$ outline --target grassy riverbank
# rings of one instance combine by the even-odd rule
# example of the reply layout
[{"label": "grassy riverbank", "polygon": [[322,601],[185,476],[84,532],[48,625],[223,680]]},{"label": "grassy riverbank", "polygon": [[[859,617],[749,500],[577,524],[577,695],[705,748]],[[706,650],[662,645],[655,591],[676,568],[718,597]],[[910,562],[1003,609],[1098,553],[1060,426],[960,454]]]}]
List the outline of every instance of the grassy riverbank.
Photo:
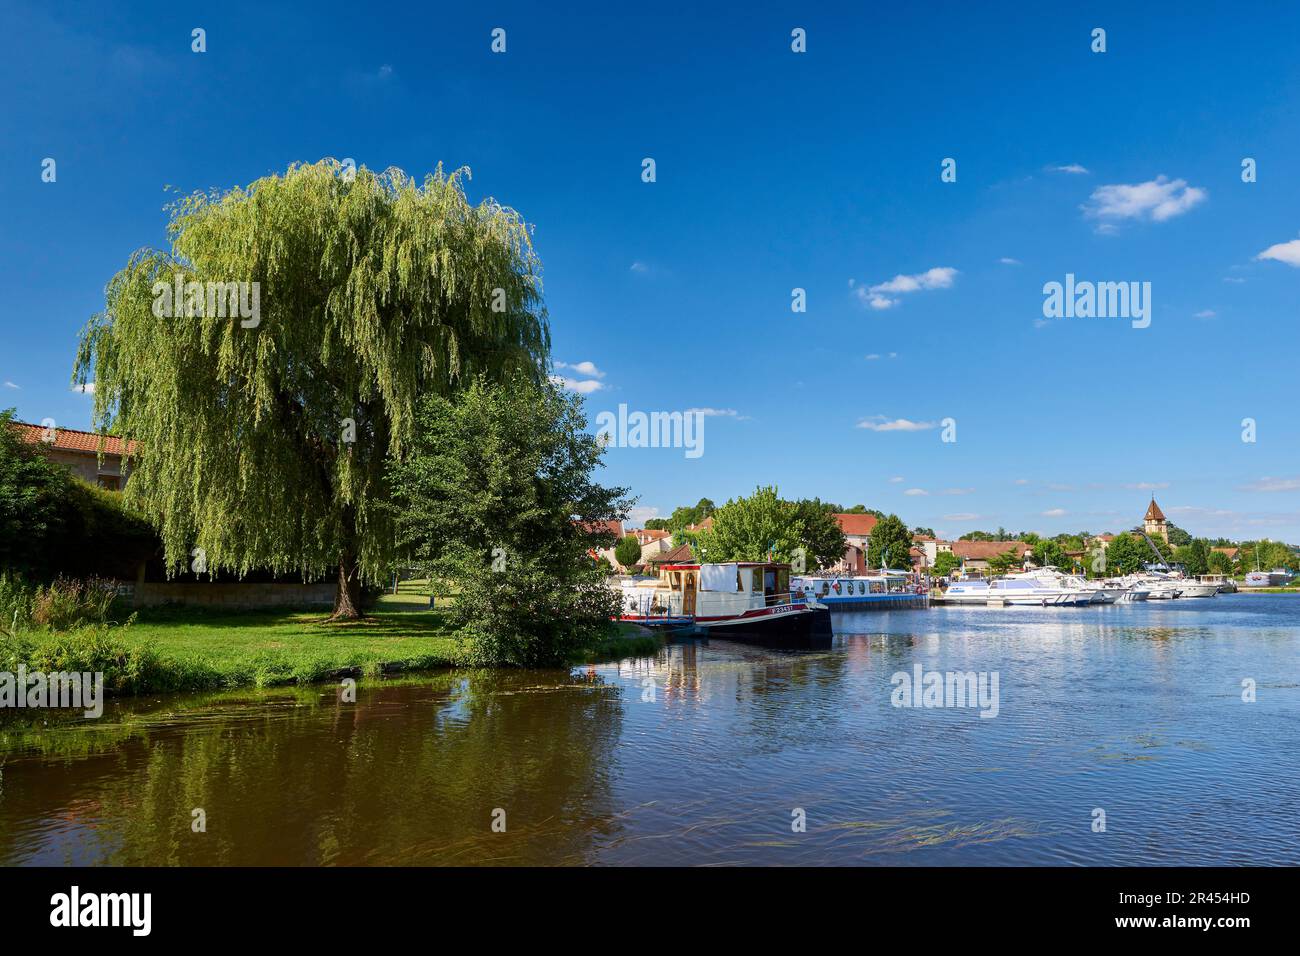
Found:
[{"label": "grassy riverbank", "polygon": [[[141,608],[128,626],[89,625],[66,631],[30,631],[0,641],[0,670],[14,670],[20,662],[33,671],[103,671],[109,692],[119,695],[304,684],[360,676],[426,671],[467,666],[470,648],[448,626],[445,612],[427,610],[427,597],[406,590],[396,595],[384,595],[360,622],[330,623],[322,612],[273,610],[235,611],[188,607]],[[652,653],[662,644],[661,638],[630,625],[616,625],[602,642],[573,664],[590,663]],[[112,618],[124,620],[130,612],[118,608]]]}]

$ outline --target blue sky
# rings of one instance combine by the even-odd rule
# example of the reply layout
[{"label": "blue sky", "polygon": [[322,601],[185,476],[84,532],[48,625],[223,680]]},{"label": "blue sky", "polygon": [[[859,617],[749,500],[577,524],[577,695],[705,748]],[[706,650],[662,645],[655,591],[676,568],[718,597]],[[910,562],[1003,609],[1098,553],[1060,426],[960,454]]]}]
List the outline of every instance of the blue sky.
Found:
[{"label": "blue sky", "polygon": [[[163,188],[227,187],[328,155],[421,175],[439,162],[472,167],[471,197],[494,196],[535,222],[557,362],[598,370],[556,369],[587,389],[589,411],[707,409],[704,455],[689,460],[681,449],[611,448],[604,477],[639,494],[642,518],[706,496],[718,502],[773,482],[786,494],[875,506],[954,537],[972,528],[1111,531],[1138,523],[1153,490],[1170,519],[1197,534],[1300,539],[1300,424],[1293,410],[1300,294],[1300,6],[1264,3],[1221,13],[1194,3],[1156,12],[1103,3],[1065,12],[1032,5],[942,5],[808,14],[803,4],[739,4],[710,13],[660,3],[623,17],[593,6],[546,13],[535,4],[362,7],[318,2],[291,14],[252,4],[35,5],[17,2],[0,13],[0,287],[4,292],[0,401],[24,419],[87,427],[90,399],[68,389],[77,333],[133,249],[164,244]],[[1127,318],[1043,318],[1043,286],[1070,273],[1082,280],[1151,282],[1151,326],[1135,330]],[[206,29],[207,53],[190,52],[192,28]],[[1256,159],[1258,182],[1242,183],[1242,158]],[[793,28],[807,30],[807,53],[791,52]],[[57,159],[57,182],[41,182],[43,158]],[[506,29],[506,53],[489,50],[494,27]],[[793,288],[807,290],[807,312],[791,312]],[[1091,52],[1093,27],[1106,29],[1106,53]],[[956,442],[942,442],[939,421],[956,419]],[[941,162],[956,159],[957,182],[941,182]],[[1256,419],[1257,441],[1242,442],[1242,418]],[[642,182],[643,158],[655,158],[657,181]]]}]

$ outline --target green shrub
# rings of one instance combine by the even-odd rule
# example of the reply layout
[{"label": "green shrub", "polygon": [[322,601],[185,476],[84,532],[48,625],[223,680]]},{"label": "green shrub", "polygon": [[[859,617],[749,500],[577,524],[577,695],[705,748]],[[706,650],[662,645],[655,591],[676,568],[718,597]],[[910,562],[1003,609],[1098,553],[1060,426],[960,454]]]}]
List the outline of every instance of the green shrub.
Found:
[{"label": "green shrub", "polygon": [[0,628],[10,632],[34,629],[62,631],[86,625],[106,623],[116,595],[113,583],[100,578],[78,579],[57,578],[47,586],[31,586],[15,575],[0,574]]},{"label": "green shrub", "polygon": [[0,411],[0,571],[22,574],[32,580],[49,581],[61,574],[74,577],[105,576],[134,579],[138,566],[158,552],[159,541],[147,521],[125,504],[122,494],[91,486],[75,477],[67,468],[49,459],[40,448],[25,441],[11,425],[13,410]]}]

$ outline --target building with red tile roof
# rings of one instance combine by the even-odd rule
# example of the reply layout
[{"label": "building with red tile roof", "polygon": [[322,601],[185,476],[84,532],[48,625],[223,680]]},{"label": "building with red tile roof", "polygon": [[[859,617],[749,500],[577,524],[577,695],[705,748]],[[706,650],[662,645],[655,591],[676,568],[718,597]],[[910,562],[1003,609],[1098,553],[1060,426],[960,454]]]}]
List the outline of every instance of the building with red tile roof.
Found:
[{"label": "building with red tile roof", "polygon": [[852,573],[861,574],[866,571],[866,558],[871,533],[878,522],[876,515],[855,513],[835,513],[833,516],[846,538],[846,551],[844,559],[845,564]]},{"label": "building with red tile roof", "polygon": [[1018,560],[1023,562],[1026,556],[1032,553],[1032,548],[1027,543],[1020,541],[954,541],[951,546],[952,553],[961,561],[964,570],[985,569],[992,558],[1010,551],[1014,551]]},{"label": "building with red tile roof", "polygon": [[57,427],[15,421],[10,423],[24,441],[40,448],[50,459],[66,466],[78,477],[90,484],[119,491],[129,475],[129,464],[124,465],[124,457],[128,460],[136,454],[137,446],[135,442],[125,442],[117,436]]},{"label": "building with red tile roof", "polygon": [[1152,537],[1159,536],[1168,544],[1168,524],[1165,516],[1153,497],[1144,517],[1144,530],[1147,535]]}]

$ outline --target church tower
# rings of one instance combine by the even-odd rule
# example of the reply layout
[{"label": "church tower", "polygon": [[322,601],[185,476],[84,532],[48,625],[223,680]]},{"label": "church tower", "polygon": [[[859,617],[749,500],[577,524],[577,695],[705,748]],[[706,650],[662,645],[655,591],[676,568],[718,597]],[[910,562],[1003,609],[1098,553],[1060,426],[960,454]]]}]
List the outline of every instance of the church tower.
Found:
[{"label": "church tower", "polygon": [[1144,517],[1144,530],[1149,537],[1159,537],[1168,543],[1168,530],[1166,518],[1153,497]]}]

